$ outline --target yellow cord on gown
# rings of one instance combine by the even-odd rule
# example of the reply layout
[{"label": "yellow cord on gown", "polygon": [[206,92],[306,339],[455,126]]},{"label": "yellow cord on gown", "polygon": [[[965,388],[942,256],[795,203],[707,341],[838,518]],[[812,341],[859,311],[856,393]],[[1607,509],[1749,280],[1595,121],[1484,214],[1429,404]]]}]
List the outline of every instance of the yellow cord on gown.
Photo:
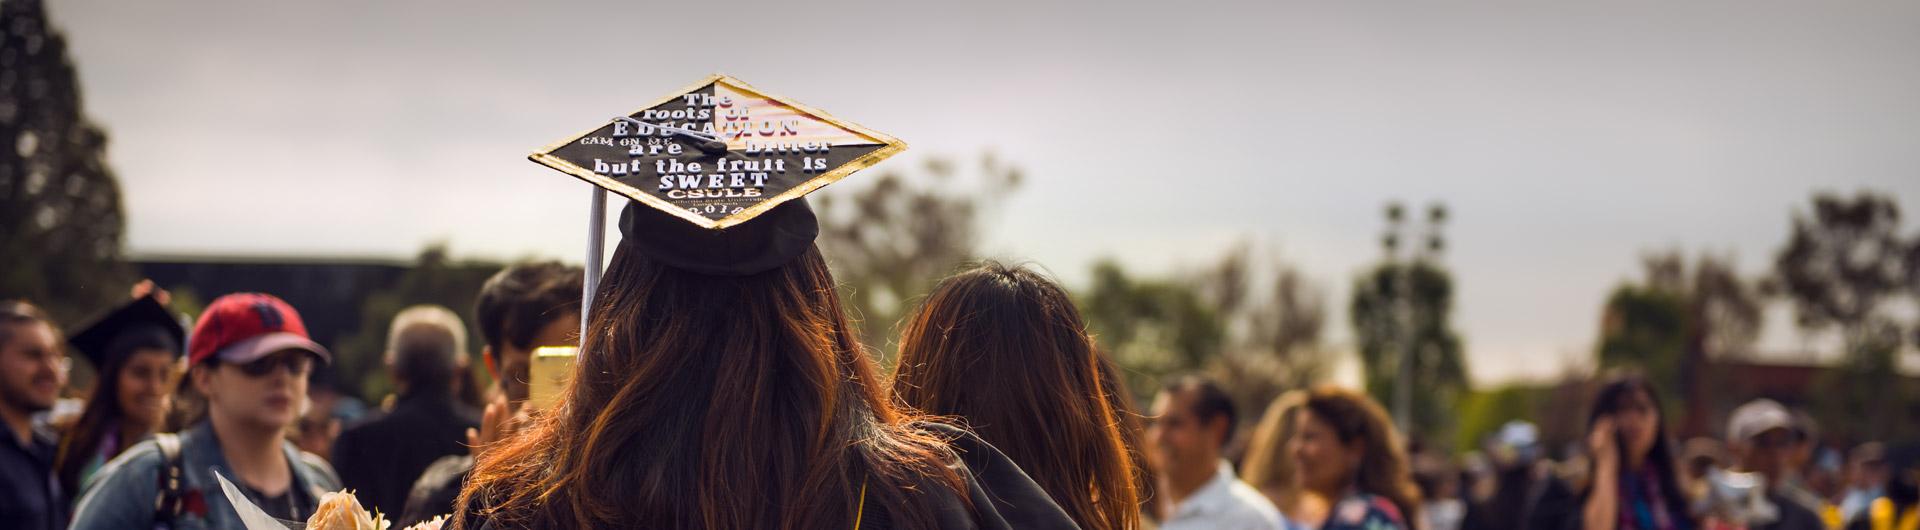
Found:
[{"label": "yellow cord on gown", "polygon": [[1876,530],[1911,530],[1920,529],[1920,507],[1914,508],[1903,514],[1896,514],[1896,507],[1890,499],[1883,497],[1873,501],[1870,505],[1869,512],[1870,527]]},{"label": "yellow cord on gown", "polygon": [[862,487],[856,511],[856,520],[854,526],[854,530],[859,530],[860,528],[864,513],[864,502],[866,497],[867,481],[863,479]]}]

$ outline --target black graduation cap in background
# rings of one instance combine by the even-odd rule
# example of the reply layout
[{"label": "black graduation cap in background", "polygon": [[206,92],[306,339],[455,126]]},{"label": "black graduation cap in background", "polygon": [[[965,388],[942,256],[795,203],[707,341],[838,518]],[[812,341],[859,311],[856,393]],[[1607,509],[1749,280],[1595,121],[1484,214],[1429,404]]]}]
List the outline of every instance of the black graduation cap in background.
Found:
[{"label": "black graduation cap in background", "polygon": [[[905,149],[903,141],[831,116],[786,98],[761,91],[731,77],[717,74],[529,155],[530,159],[631,199],[620,215],[621,244],[666,265],[702,274],[735,276],[755,274],[776,268],[810,248],[818,233],[817,220],[803,196]],[[588,291],[597,283],[598,246],[589,247]],[[601,191],[597,191],[589,230],[598,226]],[[591,233],[590,245],[598,245],[599,234]]]},{"label": "black graduation cap in background", "polygon": [[165,349],[175,357],[183,356],[186,333],[179,320],[151,294],[137,299],[112,311],[68,339],[69,344],[86,356],[96,369],[102,369],[119,356],[125,355],[137,348]]}]

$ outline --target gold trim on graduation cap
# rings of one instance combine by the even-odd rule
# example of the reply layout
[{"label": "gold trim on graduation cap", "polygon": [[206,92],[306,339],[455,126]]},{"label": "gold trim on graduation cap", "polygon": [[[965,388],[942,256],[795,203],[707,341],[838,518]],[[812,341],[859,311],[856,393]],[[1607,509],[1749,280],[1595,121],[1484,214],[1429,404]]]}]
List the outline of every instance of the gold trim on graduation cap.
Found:
[{"label": "gold trim on graduation cap", "polygon": [[[623,116],[545,147],[528,158],[705,229],[724,229],[746,222],[904,150],[906,143],[779,95],[764,92],[728,75],[714,74]],[[725,141],[728,150],[716,155],[695,144],[708,143],[689,137],[686,131]],[[718,171],[707,172],[709,162],[727,164]],[[671,171],[701,163],[699,171]],[[731,106],[716,103],[721,100],[732,100]]]},{"label": "gold trim on graduation cap", "polygon": [[137,299],[112,311],[68,339],[69,344],[81,352],[98,370],[102,370],[116,357],[124,356],[136,349],[162,349],[176,358],[184,356],[185,332],[177,316],[160,303],[152,294]]}]

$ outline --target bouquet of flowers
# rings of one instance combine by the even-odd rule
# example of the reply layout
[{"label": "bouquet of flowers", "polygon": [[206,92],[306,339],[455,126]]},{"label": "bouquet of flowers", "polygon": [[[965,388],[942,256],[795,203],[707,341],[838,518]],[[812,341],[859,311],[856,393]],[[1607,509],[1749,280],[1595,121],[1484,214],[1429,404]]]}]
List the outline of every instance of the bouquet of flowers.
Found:
[{"label": "bouquet of flowers", "polygon": [[[269,516],[254,504],[223,476],[216,474],[224,494],[237,511],[247,530],[388,530],[392,523],[377,512],[370,512],[362,507],[352,492],[347,490],[326,493],[322,497],[315,513],[304,522],[279,520]],[[441,530],[448,520],[445,515],[407,527],[403,530]]]}]

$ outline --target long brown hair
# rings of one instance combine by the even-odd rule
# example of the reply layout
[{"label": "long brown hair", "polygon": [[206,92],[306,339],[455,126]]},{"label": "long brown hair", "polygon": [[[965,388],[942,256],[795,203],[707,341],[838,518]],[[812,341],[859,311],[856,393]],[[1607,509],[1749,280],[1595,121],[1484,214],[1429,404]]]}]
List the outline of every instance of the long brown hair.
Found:
[{"label": "long brown hair", "polygon": [[1162,520],[1166,514],[1158,513],[1163,504],[1155,501],[1157,483],[1153,468],[1149,463],[1144,442],[1144,430],[1145,416],[1141,414],[1133,393],[1123,377],[1117,364],[1110,361],[1109,353],[1099,349],[1096,336],[1096,352],[1103,359],[1099,364],[1102,386],[1107,392],[1110,407],[1115,413],[1119,432],[1133,470],[1133,478],[1139,512],[1157,522]]},{"label": "long brown hair", "polygon": [[1308,414],[1332,427],[1336,437],[1343,445],[1361,441],[1364,445],[1362,459],[1353,485],[1358,491],[1386,498],[1394,504],[1407,522],[1419,520],[1420,494],[1412,476],[1407,456],[1401,448],[1403,442],[1383,408],[1366,395],[1339,387],[1323,386],[1310,391],[1303,406]]},{"label": "long brown hair", "polygon": [[956,458],[941,440],[914,427],[915,418],[895,410],[847,319],[824,261],[816,248],[774,270],[748,276],[707,276],[671,268],[620,246],[598,290],[574,375],[560,402],[500,446],[484,451],[460,497],[456,528],[472,527],[466,513],[473,510],[505,528],[837,528],[853,522],[863,501],[869,518],[881,510],[900,528],[929,528],[935,523],[925,495],[964,495],[961,479],[948,464]]},{"label": "long brown hair", "polygon": [[1065,291],[1055,283],[1028,269],[990,262],[942,281],[907,322],[900,339],[900,354],[893,381],[894,394],[904,403],[926,413],[961,418],[982,438],[1002,451],[1040,485],[1081,528],[1089,530],[1131,530],[1140,524],[1134,460],[1126,431],[1133,423],[1131,410],[1116,410],[1121,402],[1104,379],[1102,365],[1110,362],[1096,354],[1084,320]]}]

